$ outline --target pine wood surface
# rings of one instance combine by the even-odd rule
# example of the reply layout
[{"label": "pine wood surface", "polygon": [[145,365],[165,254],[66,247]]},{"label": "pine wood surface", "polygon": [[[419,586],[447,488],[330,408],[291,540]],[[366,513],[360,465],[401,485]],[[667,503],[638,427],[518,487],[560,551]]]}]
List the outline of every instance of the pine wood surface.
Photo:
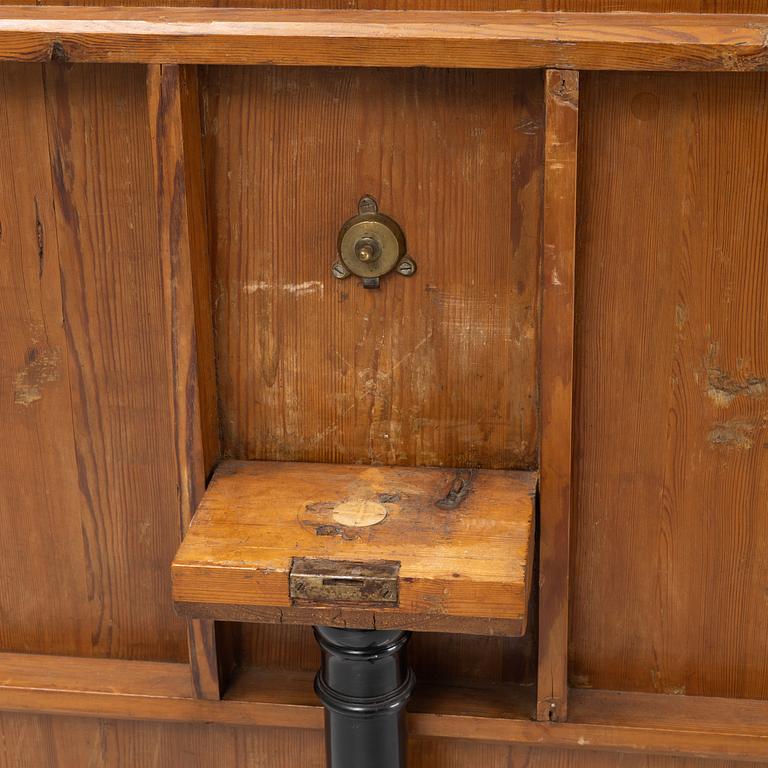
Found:
[{"label": "pine wood surface", "polygon": [[[765,648],[766,516],[765,330],[766,74],[636,75],[582,73],[577,239],[575,496],[571,584],[569,723],[535,723],[513,702],[510,681],[531,670],[530,639],[419,634],[411,641],[423,698],[413,700],[411,760],[417,765],[722,767],[767,762],[764,703],[716,696],[768,698]],[[57,64],[0,66],[0,417],[6,437],[0,450],[0,648],[24,652],[171,660],[179,664],[116,672],[135,691],[125,696],[102,669],[76,666],[61,692],[45,688],[56,676],[40,657],[25,658],[25,683],[0,694],[0,706],[30,711],[0,717],[0,766],[89,765],[309,765],[322,759],[319,715],[308,687],[317,652],[305,627],[252,626],[238,633],[239,659],[265,665],[232,683],[244,702],[212,703],[193,698],[182,621],[172,614],[167,568],[178,540],[178,501],[162,284],[144,67]],[[204,145],[214,278],[225,445],[237,457],[390,462],[398,445],[398,462],[531,466],[536,463],[536,338],[502,359],[473,347],[467,352],[493,369],[489,410],[460,393],[479,391],[475,373],[451,370],[458,405],[444,392],[443,421],[458,408],[493,425],[482,436],[420,430],[388,431],[408,390],[442,380],[444,369],[415,369],[422,346],[398,368],[411,376],[402,393],[378,374],[372,386],[346,384],[365,360],[361,352],[331,390],[363,395],[336,435],[312,445],[318,425],[301,435],[305,409],[326,427],[336,423],[312,398],[257,400],[276,368],[298,381],[288,350],[303,343],[311,356],[320,336],[277,287],[273,298],[247,295],[239,313],[221,307],[220,297],[243,283],[280,282],[286,264],[256,251],[280,232],[289,254],[304,253],[291,205],[275,206],[273,198],[306,206],[316,195],[283,192],[280,169],[320,155],[312,185],[340,163],[342,179],[322,192],[316,220],[331,233],[352,210],[361,182],[388,179],[390,212],[413,162],[375,149],[379,127],[370,134],[363,173],[344,155],[353,135],[343,133],[353,104],[358,134],[374,97],[383,100],[393,148],[406,136],[407,156],[424,159],[418,178],[427,189],[435,177],[456,199],[444,212],[433,201],[430,220],[457,246],[448,266],[464,286],[466,243],[483,242],[489,264],[499,265],[482,213],[503,201],[504,220],[535,221],[503,271],[460,298],[484,301],[497,283],[516,296],[516,269],[528,268],[519,301],[488,339],[501,344],[522,317],[536,325],[544,112],[540,73],[374,72],[213,68],[199,71],[206,110]],[[748,46],[743,60],[714,45],[715,58],[681,57],[674,66],[736,68],[762,65],[763,51]],[[765,12],[753,2],[659,1],[645,10]],[[422,304],[404,285],[385,307],[383,325]],[[379,347],[385,363],[439,318],[409,329]],[[407,233],[422,231],[419,196],[411,193]],[[51,37],[10,55],[51,56]],[[136,718],[192,720],[193,724],[99,721],[97,717]],[[477,152],[498,166],[481,168],[453,161]],[[303,257],[290,256],[288,282],[299,285]],[[447,360],[463,353],[445,324]],[[594,11],[630,7],[618,0],[594,4]],[[439,125],[417,124],[415,106]],[[433,683],[448,680],[466,687],[436,690]],[[92,55],[67,41],[66,55]],[[322,322],[334,330],[340,315],[329,312]],[[500,189],[497,178],[514,179],[514,190]],[[648,66],[632,54],[620,66]],[[443,137],[442,155],[424,148]],[[601,687],[622,687],[647,693],[614,693]],[[333,370],[314,350],[317,370]],[[399,118],[390,108],[407,92]],[[455,322],[475,321],[465,306]],[[316,393],[328,384],[314,371]],[[765,36],[761,20],[748,33]]]},{"label": "pine wood surface", "polygon": [[[173,454],[176,477],[179,536],[183,536],[205,489],[206,476],[220,452],[216,403],[210,284],[202,170],[201,127],[196,71],[176,65],[151,65],[147,70],[148,121],[151,142],[157,212],[157,243],[162,262],[165,353],[170,364],[169,399],[172,404]],[[218,666],[215,625],[210,621],[193,619],[188,622],[187,634],[193,680],[199,696],[216,700],[220,695],[220,674]]]},{"label": "pine wood surface", "polygon": [[[358,624],[356,614],[375,614],[375,626],[431,627],[445,631],[477,631],[477,623],[465,626],[464,619],[487,619],[487,633],[523,633],[531,578],[531,548],[536,478],[535,473],[490,471],[467,473],[441,469],[350,466],[300,463],[226,461],[219,466],[172,565],[173,595],[178,609],[191,616],[285,622],[332,623],[367,627],[370,622]],[[352,562],[397,562],[398,606],[368,609],[361,603],[345,606],[292,600],[289,594],[289,574],[296,566],[295,558]],[[441,508],[459,476],[465,478],[461,499],[451,508]]]},{"label": "pine wood surface", "polygon": [[391,11],[275,10],[191,8],[160,9],[42,7],[0,6],[0,54],[4,60],[27,61],[217,64],[350,65],[375,68],[395,63],[400,67],[543,68],[724,71],[764,70],[768,65],[765,15],[679,14],[594,14]]},{"label": "pine wood surface", "polygon": [[[615,761],[614,749],[623,752],[621,760],[633,760],[643,753],[657,757],[647,758],[664,765],[665,756],[691,756],[690,765],[710,765],[702,758],[732,757],[747,761],[768,758],[768,736],[765,732],[767,702],[698,697],[577,690],[571,693],[570,722],[537,722],[531,719],[535,708],[534,692],[531,686],[487,685],[469,687],[420,684],[409,708],[409,728],[413,741],[425,738],[437,740],[435,748],[444,754],[465,757],[456,739],[485,743],[567,747],[597,760],[599,750]],[[289,734],[322,728],[322,711],[311,689],[312,672],[290,673],[251,668],[239,670],[220,703],[195,698],[186,665],[178,664],[3,654],[0,658],[0,690],[3,709],[124,720],[161,721],[165,727],[172,723],[194,723],[202,733],[201,724],[286,728],[284,740],[296,742]],[[188,759],[202,759],[199,743],[183,752]],[[20,755],[16,746],[5,752],[12,760]],[[136,746],[130,741],[121,747],[122,751]],[[103,728],[120,727],[103,721]]]},{"label": "pine wood surface", "polygon": [[178,539],[171,420],[168,406],[161,268],[157,255],[143,68],[82,66],[75,69],[3,66],[3,141],[2,272],[3,396],[0,402],[4,431],[0,515],[3,519],[0,642],[4,649],[117,657],[180,660],[186,657],[183,624],[171,610],[168,566]]},{"label": "pine wood surface", "polygon": [[[396,10],[465,11],[528,11],[593,13],[626,12],[726,14],[766,13],[765,0],[219,0],[215,3],[210,0],[166,0],[162,5],[169,7],[223,7],[277,9]],[[73,6],[140,7],[156,7],[159,0],[120,0],[119,4],[111,0],[76,0],[66,3]],[[59,2],[36,2],[32,0],[0,0],[0,5],[36,5],[57,6]]]},{"label": "pine wood surface", "polygon": [[541,277],[540,374],[540,452],[539,625],[538,695],[537,716],[544,720],[564,720],[567,716],[568,660],[569,568],[571,510],[573,357],[577,152],[579,112],[579,74],[566,71],[548,70],[545,75],[544,222]]},{"label": "pine wood surface", "polygon": [[[238,768],[245,764],[259,768],[289,768],[298,764],[305,768],[324,768],[322,735],[315,731],[291,731],[292,738],[287,739],[281,730],[191,726],[136,722],[102,721],[13,714],[5,714],[0,720],[0,736],[16,753],[0,764],[4,768],[55,768],[71,758],[79,765],[98,765],[104,768],[121,768],[126,764],[160,768]],[[416,737],[409,745],[409,765],[413,768],[458,768],[481,765],[485,768],[614,768],[617,764],[616,754],[587,750],[571,751],[560,749],[446,741]],[[719,759],[705,761],[694,758],[629,754],[619,757],[622,768],[743,768],[761,764]]]},{"label": "pine wood surface", "polygon": [[768,76],[585,75],[579,182],[579,205],[576,356],[574,553],[572,571],[571,681],[579,686],[768,699],[766,586],[768,582],[768,384],[768,217],[768,156],[765,151],[768,134]]},{"label": "pine wood surface", "polygon": [[[540,223],[541,79],[538,73],[500,73],[210,68],[206,83],[206,165],[209,175],[208,196],[215,254],[215,300],[219,385],[224,453],[238,458],[528,469],[536,462],[536,318]],[[339,229],[364,193],[374,194],[382,210],[400,223],[418,270],[411,279],[389,274],[380,290],[367,291],[353,278],[340,282],[330,275]]]}]

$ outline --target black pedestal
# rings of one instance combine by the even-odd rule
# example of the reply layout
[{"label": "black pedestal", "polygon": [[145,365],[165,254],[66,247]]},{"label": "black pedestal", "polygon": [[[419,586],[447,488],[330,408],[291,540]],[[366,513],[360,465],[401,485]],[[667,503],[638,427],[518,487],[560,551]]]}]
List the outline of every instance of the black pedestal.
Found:
[{"label": "black pedestal", "polygon": [[407,745],[405,707],[414,685],[414,677],[407,663],[406,645],[411,633],[400,631],[355,630],[315,627],[315,635],[322,650],[322,665],[315,681],[315,690],[325,707],[327,768],[405,768]]}]

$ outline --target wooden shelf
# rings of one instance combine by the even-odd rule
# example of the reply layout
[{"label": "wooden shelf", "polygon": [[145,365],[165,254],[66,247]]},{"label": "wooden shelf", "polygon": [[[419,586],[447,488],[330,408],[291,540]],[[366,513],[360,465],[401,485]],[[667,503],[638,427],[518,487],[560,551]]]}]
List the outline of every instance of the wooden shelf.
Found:
[{"label": "wooden shelf", "polygon": [[[570,748],[576,750],[613,750],[638,753],[758,761],[768,760],[768,701],[590,690],[571,690],[571,722],[537,722],[530,719],[535,705],[532,687],[487,685],[476,687],[446,686],[420,683],[409,707],[409,729],[411,736]],[[0,653],[0,710],[100,718],[255,727],[278,727],[320,730],[323,726],[323,710],[312,691],[312,673],[251,668],[239,669],[220,702],[196,698],[187,664]]]},{"label": "wooden shelf", "polygon": [[701,14],[401,11],[278,10],[226,8],[130,8],[8,6],[0,9],[0,60],[33,61],[216,64],[252,64],[356,66],[522,68],[563,68],[617,70],[663,70],[732,71],[761,70],[768,66],[767,17],[763,15]]},{"label": "wooden shelf", "polygon": [[198,618],[275,623],[320,624],[366,628],[394,627],[472,633],[515,635],[524,634],[531,577],[536,473],[527,472],[355,466],[291,463],[226,461],[219,466],[172,565],[173,595],[179,613]]}]

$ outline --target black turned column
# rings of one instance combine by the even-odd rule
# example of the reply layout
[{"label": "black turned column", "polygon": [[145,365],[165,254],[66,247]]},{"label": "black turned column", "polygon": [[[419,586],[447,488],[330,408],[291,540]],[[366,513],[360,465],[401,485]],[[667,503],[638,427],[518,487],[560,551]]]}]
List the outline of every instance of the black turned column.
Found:
[{"label": "black turned column", "polygon": [[411,633],[402,631],[355,630],[324,627],[315,627],[315,635],[322,651],[322,664],[315,681],[315,690],[325,707],[325,728],[327,768],[405,768],[407,747],[405,707],[414,685],[414,676],[407,663],[406,646]]}]

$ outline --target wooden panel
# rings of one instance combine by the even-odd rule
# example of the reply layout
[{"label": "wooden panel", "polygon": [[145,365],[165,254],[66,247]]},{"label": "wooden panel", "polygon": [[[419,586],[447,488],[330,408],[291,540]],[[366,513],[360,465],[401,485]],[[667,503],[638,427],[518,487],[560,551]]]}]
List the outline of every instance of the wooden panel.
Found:
[{"label": "wooden panel", "polygon": [[63,718],[5,715],[0,720],[0,767],[5,768],[59,768],[63,766],[97,766],[101,768],[123,768],[128,765],[146,768],[236,768],[285,768],[300,765],[304,768],[324,768],[323,735],[316,731],[292,731],[288,739],[284,730],[201,727],[197,725],[166,725],[154,723],[85,720],[74,718]]},{"label": "wooden panel", "polygon": [[593,75],[586,78],[580,183],[579,278],[577,289],[576,517],[573,574],[572,680],[575,685],[679,693],[768,698],[766,586],[768,582],[768,344],[768,154],[764,151],[768,138],[768,75],[688,76]]},{"label": "wooden panel", "polygon": [[[254,768],[324,768],[323,738],[319,733],[295,731],[288,734],[282,730],[222,728],[100,721],[23,715],[4,715],[0,720],[0,766],[6,768],[57,768],[64,765],[97,765],[101,768],[122,768],[127,765],[155,768],[241,768],[245,764]],[[744,768],[751,764],[727,760],[621,755],[583,750],[571,751],[422,739],[413,739],[410,744],[408,765],[412,768],[472,768],[479,765],[489,768],[614,768],[618,763],[624,768]]]},{"label": "wooden panel", "polygon": [[[141,125],[142,91],[131,89],[130,72],[81,70],[76,76],[54,66],[45,74],[52,119],[46,124],[44,82],[39,68],[2,68],[4,122],[2,145],[2,295],[3,371],[2,422],[12,437],[1,451],[3,536],[0,543],[3,592],[0,640],[4,648],[31,651],[177,659],[183,657],[183,631],[168,602],[156,598],[169,592],[167,568],[174,546],[173,521],[164,524],[164,509],[153,504],[174,491],[157,453],[164,448],[163,424],[167,425],[158,266],[152,262],[154,247],[141,155],[147,139]],[[50,133],[56,188],[54,196],[48,142]],[[121,113],[127,108],[138,110],[137,122]],[[104,217],[103,210],[128,212],[122,217]]]},{"label": "wooden panel", "polygon": [[[361,626],[396,626],[477,632],[477,624],[466,619],[482,619],[489,633],[520,634],[524,631],[531,574],[531,547],[536,474],[517,472],[365,467],[299,463],[227,461],[219,466],[173,563],[173,596],[179,610],[189,615],[217,618]],[[385,562],[395,566],[394,593],[387,575],[387,596],[377,596],[375,607],[368,607],[361,597],[339,598],[350,604],[320,600],[310,590],[314,580],[303,578],[304,593],[289,589],[305,558],[326,564],[330,561],[358,562],[381,568]],[[302,564],[301,573],[313,570]]]},{"label": "wooden panel", "polygon": [[[638,11],[647,12],[734,13],[766,13],[765,0],[217,0],[216,5],[222,7],[308,9],[332,9],[347,10],[351,9],[483,11],[506,11],[513,10],[536,11],[596,12]],[[101,6],[152,7],[157,5],[158,0],[120,0],[119,4],[111,0],[70,0],[69,5]],[[208,7],[212,5],[212,0],[164,0],[163,5],[171,7],[177,6]],[[1,0],[0,5],[18,5],[35,4],[33,0]],[[49,6],[57,3],[38,3]]]},{"label": "wooden panel", "polygon": [[[313,732],[226,728],[101,721],[24,715],[3,715],[0,719],[0,767],[5,768],[55,768],[66,765],[97,765],[101,768],[122,768],[127,765],[152,768],[241,768],[244,764],[254,768],[324,768],[324,754],[321,734]],[[585,750],[570,751],[413,738],[409,751],[409,767],[414,768],[472,768],[481,764],[485,768],[614,768],[618,763],[623,768],[747,768],[749,763],[721,760],[612,754]]]},{"label": "wooden panel", "polygon": [[766,15],[642,14],[581,14],[525,13],[515,14],[469,13],[449,15],[419,11],[282,11],[176,8],[171,15],[164,9],[5,7],[0,7],[0,57],[4,60],[120,63],[261,64],[379,67],[383,65],[504,69],[553,67],[574,69],[735,71],[764,70],[768,64],[768,46],[765,41]]},{"label": "wooden panel", "polygon": [[[216,253],[216,323],[225,451],[239,458],[453,466],[530,467],[536,459],[535,336],[540,203],[541,84],[537,74],[251,69],[212,69],[208,89],[208,153]],[[329,274],[339,226],[354,212],[361,193],[373,193],[384,211],[400,221],[419,270],[412,279],[390,276],[378,291],[366,291],[353,281],[337,281]]]},{"label": "wooden panel", "polygon": [[0,69],[0,247],[0,419],[5,437],[0,443],[0,648],[37,652],[90,653],[94,626],[89,608],[87,579],[88,553],[84,551],[81,524],[82,495],[78,486],[72,413],[73,403],[68,374],[68,342],[62,320],[61,278],[52,195],[42,70],[40,66],[4,65]]},{"label": "wooden panel", "polygon": [[[173,614],[167,568],[179,536],[168,378],[169,362],[165,354],[161,264],[158,258],[144,74],[143,68],[83,66],[73,69],[51,64],[45,71],[61,283],[63,323],[67,341],[68,385],[71,392],[75,466],[70,469],[77,478],[81,497],[79,515],[85,563],[77,571],[87,588],[87,600],[78,609],[78,616],[88,629],[88,640],[78,648],[78,653],[135,658],[181,659],[185,657],[183,623]],[[41,594],[41,603],[57,600],[54,595]],[[39,578],[28,588],[39,589]]]},{"label": "wooden panel", "polygon": [[579,74],[549,69],[545,74],[545,98],[546,120],[544,171],[544,229],[542,263],[542,289],[540,363],[541,436],[540,457],[539,621],[538,719],[563,721],[567,716],[567,680],[569,544],[571,520],[572,379],[573,367],[577,140],[579,111]]},{"label": "wooden panel", "polygon": [[[437,749],[452,749],[454,738],[488,743],[541,745],[647,754],[729,757],[747,760],[768,759],[767,702],[580,690],[572,691],[569,723],[533,721],[534,691],[530,686],[490,685],[466,687],[420,683],[409,706],[409,731],[414,738],[441,739]],[[5,654],[0,655],[0,709],[136,720],[261,727],[265,726],[320,731],[323,723],[322,710],[312,690],[313,673],[272,673],[254,669],[241,669],[220,703],[193,698],[192,686],[186,665]]]},{"label": "wooden panel", "polygon": [[[172,459],[176,475],[178,528],[181,539],[205,490],[206,475],[219,452],[210,297],[210,273],[204,199],[204,180],[202,171],[201,128],[196,74],[194,70],[173,65],[151,65],[147,73],[148,113],[157,208],[157,243],[162,265],[166,355],[170,367],[169,384],[174,442]],[[220,687],[215,625],[210,621],[191,620],[187,629],[192,675],[198,695],[211,699],[219,699]]]}]

